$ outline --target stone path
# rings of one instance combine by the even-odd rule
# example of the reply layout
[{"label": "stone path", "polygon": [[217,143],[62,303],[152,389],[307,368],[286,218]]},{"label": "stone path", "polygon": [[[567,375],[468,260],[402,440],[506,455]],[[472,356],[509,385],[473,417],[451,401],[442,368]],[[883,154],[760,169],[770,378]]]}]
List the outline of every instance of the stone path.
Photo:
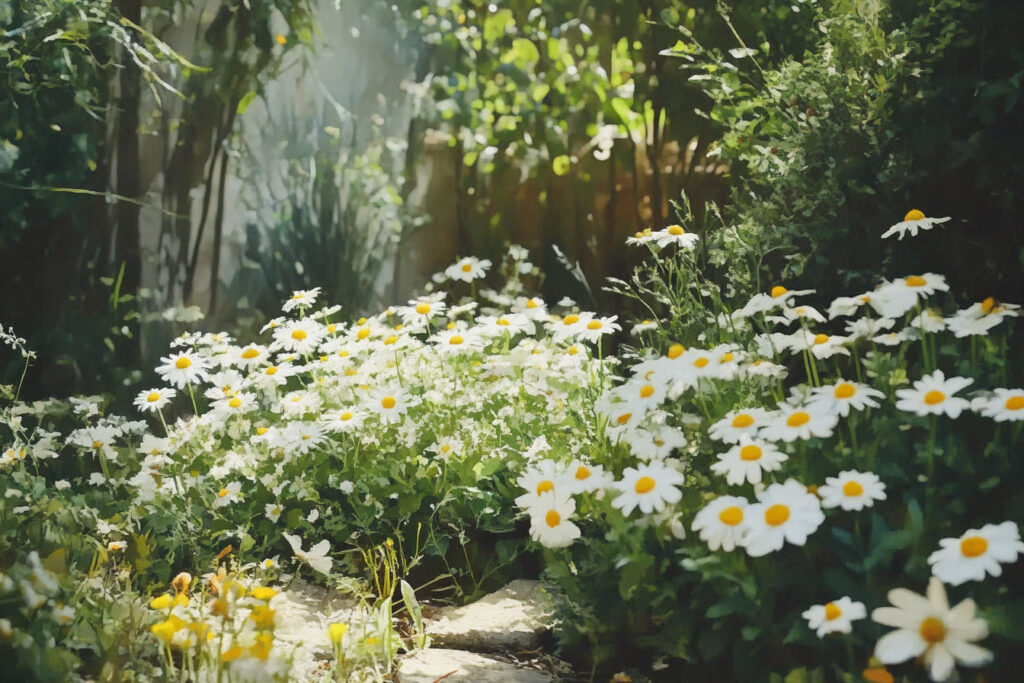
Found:
[{"label": "stone path", "polygon": [[[467,606],[442,608],[424,622],[431,641],[429,648],[408,653],[398,658],[396,682],[401,683],[469,683],[546,683],[556,680],[551,673],[516,665],[516,657],[538,653],[543,635],[551,626],[552,603],[537,581],[517,580]],[[327,635],[327,624],[338,621],[351,624],[366,618],[355,601],[335,591],[297,580],[286,592],[274,600],[274,607],[278,613],[275,635],[279,640],[296,647],[293,673],[303,671],[314,672],[332,657],[332,647]]]}]

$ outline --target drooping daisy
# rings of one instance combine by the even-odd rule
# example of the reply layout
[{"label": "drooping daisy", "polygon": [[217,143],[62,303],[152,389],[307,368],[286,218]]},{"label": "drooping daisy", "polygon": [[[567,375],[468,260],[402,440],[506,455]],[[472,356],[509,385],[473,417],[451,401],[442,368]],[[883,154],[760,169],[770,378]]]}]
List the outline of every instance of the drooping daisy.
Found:
[{"label": "drooping daisy", "polygon": [[789,459],[787,455],[779,451],[769,442],[752,440],[750,436],[744,434],[736,445],[728,451],[718,456],[719,460],[711,465],[712,472],[726,477],[726,481],[731,485],[741,485],[745,482],[760,484],[762,480],[762,472],[775,471],[781,468],[781,464]]},{"label": "drooping daisy", "polygon": [[863,305],[870,302],[870,294],[863,294],[863,295],[852,297],[838,297],[831,302],[828,310],[829,318],[834,319],[841,316],[850,316],[857,312]]},{"label": "drooping daisy", "polygon": [[654,424],[649,426],[635,428],[622,432],[622,440],[629,445],[631,451],[638,458],[645,461],[665,459],[675,450],[686,446],[687,440],[683,432],[679,429],[666,424]]},{"label": "drooping daisy", "polygon": [[935,577],[950,585],[957,586],[969,581],[981,581],[989,574],[996,577],[1001,575],[1001,563],[1012,563],[1017,561],[1019,554],[1024,553],[1024,542],[1022,542],[1017,524],[1011,521],[1007,521],[1000,524],[988,524],[980,529],[970,529],[958,538],[946,538],[940,540],[941,549],[932,553],[928,559]]},{"label": "drooping daisy", "polygon": [[938,578],[932,577],[929,583],[926,597],[902,588],[892,589],[887,596],[893,607],[879,607],[872,612],[872,621],[898,629],[887,634],[876,643],[875,655],[883,664],[896,664],[921,656],[932,680],[938,682],[946,681],[953,673],[957,663],[970,667],[981,667],[992,661],[992,652],[973,644],[988,635],[988,625],[984,620],[975,616],[976,606],[972,599],[966,599],[951,609],[944,586]]},{"label": "drooping daisy", "polygon": [[810,628],[816,631],[816,635],[821,638],[830,633],[850,633],[852,629],[852,621],[867,617],[865,605],[861,602],[853,601],[848,595],[833,601],[829,602],[823,605],[813,605],[802,613]]},{"label": "drooping daisy", "polygon": [[142,412],[147,412],[154,413],[161,410],[168,405],[171,400],[176,396],[176,390],[168,388],[157,388],[140,392],[134,400],[134,405]]},{"label": "drooping daisy", "polygon": [[637,506],[643,514],[648,514],[654,511],[659,512],[668,504],[673,504],[679,501],[683,495],[676,486],[682,484],[684,480],[682,473],[659,460],[647,464],[643,464],[636,468],[628,467],[624,470],[621,481],[616,482],[614,486],[622,493],[612,501],[612,506],[621,510],[623,515],[628,516]]},{"label": "drooping daisy", "polygon": [[240,492],[242,487],[241,483],[236,481],[228,484],[217,491],[216,496],[213,503],[213,507],[217,508],[224,507],[239,501],[240,497]]},{"label": "drooping daisy", "polygon": [[817,359],[826,359],[838,354],[845,355],[850,355],[850,351],[845,346],[850,340],[846,337],[821,333],[816,334],[808,330],[800,329],[790,336],[788,346],[794,353],[809,350]]},{"label": "drooping daisy", "polygon": [[570,546],[580,535],[580,529],[569,520],[575,513],[576,507],[575,500],[566,492],[557,492],[552,490],[542,494],[529,510],[531,520],[530,533],[531,538],[550,548],[560,548]]},{"label": "drooping daisy", "polygon": [[824,520],[818,499],[807,491],[806,486],[790,478],[783,484],[773,484],[758,494],[758,502],[748,507],[743,523],[748,533],[746,547],[747,553],[753,557],[759,557],[782,548],[786,542],[796,545],[805,545],[808,536],[816,530]]},{"label": "drooping daisy", "polygon": [[884,394],[865,384],[840,379],[835,384],[817,387],[812,390],[812,403],[819,404],[826,410],[833,410],[842,417],[847,417],[851,409],[861,411],[869,407],[876,408],[881,405],[874,399],[884,398]]},{"label": "drooping daisy", "polygon": [[961,310],[945,320],[946,326],[958,338],[973,336],[987,335],[990,330],[1008,317],[1014,317],[1018,315],[1020,306],[1013,304],[1002,303],[997,301],[992,297],[988,297],[983,301]]},{"label": "drooping daisy", "polygon": [[988,417],[997,422],[1012,421],[1024,421],[1024,389],[1017,389],[995,388],[991,395],[974,399],[972,403],[972,410],[979,412],[983,416]]},{"label": "drooping daisy", "polygon": [[645,229],[638,231],[626,239],[626,244],[630,246],[640,246],[652,242],[657,238],[652,229],[646,227]]},{"label": "drooping daisy", "polygon": [[878,476],[870,472],[859,472],[855,470],[847,470],[839,473],[837,477],[826,477],[826,484],[819,487],[817,491],[822,500],[822,507],[827,508],[840,507],[844,510],[860,510],[864,508],[873,506],[875,500],[886,500],[885,486],[881,481]]},{"label": "drooping daisy", "polygon": [[973,378],[951,377],[947,380],[941,369],[936,371],[914,382],[912,389],[901,389],[896,391],[897,400],[896,409],[921,415],[946,415],[951,418],[957,418],[963,410],[969,408],[971,402],[953,395],[973,383]]},{"label": "drooping daisy", "polygon": [[768,423],[759,434],[761,438],[771,441],[783,441],[788,443],[813,437],[826,438],[831,436],[839,418],[835,412],[823,408],[818,404],[812,404],[805,406],[796,406],[788,404],[780,404],[778,413]]},{"label": "drooping daisy", "polygon": [[459,281],[468,282],[485,277],[487,271],[491,265],[491,261],[486,259],[481,260],[473,257],[466,257],[461,259],[446,269],[444,273],[449,279]]},{"label": "drooping daisy", "polygon": [[313,546],[307,551],[302,551],[302,539],[295,535],[284,533],[282,535],[292,548],[294,554],[297,559],[308,564],[314,570],[325,575],[329,575],[334,560],[328,556],[330,552],[330,545],[328,540],[323,540]]},{"label": "drooping daisy", "polygon": [[743,435],[756,436],[761,428],[765,427],[768,423],[769,412],[762,408],[739,408],[729,412],[723,418],[711,425],[708,436],[726,443],[738,443]]},{"label": "drooping daisy", "polygon": [[816,290],[788,290],[785,286],[775,285],[768,294],[762,293],[756,294],[742,307],[733,313],[733,318],[743,318],[753,316],[760,313],[765,313],[782,306],[795,297],[813,293]]},{"label": "drooping daisy", "polygon": [[907,213],[902,221],[890,226],[880,237],[884,239],[898,234],[898,239],[902,240],[905,235],[909,233],[911,237],[916,237],[919,230],[930,230],[936,225],[949,221],[951,217],[933,218],[926,217],[924,213],[917,209],[912,209]]},{"label": "drooping daisy", "polygon": [[305,309],[314,305],[321,290],[320,286],[309,290],[298,290],[294,291],[290,298],[283,303],[282,308],[282,312],[289,312],[296,308]]},{"label": "drooping daisy", "polygon": [[161,358],[161,364],[155,369],[165,382],[179,389],[183,389],[186,385],[195,384],[206,379],[209,366],[207,359],[191,351],[184,351]]},{"label": "drooping daisy", "polygon": [[733,496],[720,496],[706,505],[695,517],[691,529],[699,532],[701,540],[708,544],[709,550],[716,551],[720,548],[726,551],[730,551],[745,544],[746,527],[742,524],[745,518],[749,504],[745,498]]}]

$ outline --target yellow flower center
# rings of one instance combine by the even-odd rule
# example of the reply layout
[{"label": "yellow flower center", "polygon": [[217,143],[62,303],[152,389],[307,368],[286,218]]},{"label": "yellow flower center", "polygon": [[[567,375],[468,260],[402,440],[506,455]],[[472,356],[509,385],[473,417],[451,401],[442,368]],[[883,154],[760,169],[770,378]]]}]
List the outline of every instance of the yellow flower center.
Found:
[{"label": "yellow flower center", "polygon": [[996,308],[997,304],[996,300],[992,297],[988,297],[982,301],[980,305],[981,311],[986,314],[990,313]]},{"label": "yellow flower center", "polygon": [[587,330],[597,330],[601,329],[602,325],[600,321],[596,320],[591,320],[587,325]]},{"label": "yellow flower center", "polygon": [[941,403],[946,399],[946,395],[942,392],[937,390],[931,390],[925,394],[924,399],[925,404],[930,405],[935,405]]},{"label": "yellow flower center", "polygon": [[578,346],[573,346],[567,349],[567,351],[568,355],[573,356],[577,355],[579,352]]},{"label": "yellow flower center", "polygon": [[788,289],[780,285],[773,287],[770,292],[771,298],[776,298],[780,297],[784,295],[788,292]]},{"label": "yellow flower center", "polygon": [[642,476],[636,482],[634,488],[635,492],[639,494],[647,494],[655,488],[656,483],[654,479],[648,476]]},{"label": "yellow flower center", "polygon": [[628,412],[619,415],[616,419],[616,422],[621,425],[625,424],[631,419],[632,413]]},{"label": "yellow flower center", "polygon": [[500,326],[507,326],[511,323],[510,322],[509,320],[503,317],[496,320],[496,324]]},{"label": "yellow flower center", "polygon": [[353,417],[353,413],[350,411],[344,411],[339,417],[339,421],[350,421]]},{"label": "yellow flower center", "polygon": [[905,284],[909,287],[921,287],[927,284],[926,280],[922,277],[915,275],[905,278]]},{"label": "yellow flower center", "polygon": [[93,449],[97,450],[102,448],[104,444],[100,441],[93,441],[92,444],[92,449]]},{"label": "yellow flower center", "polygon": [[270,366],[265,370],[265,374],[269,376],[273,376],[277,372],[278,368],[275,366]]},{"label": "yellow flower center", "polygon": [[856,387],[850,383],[845,383],[845,382],[836,386],[834,390],[834,397],[838,399],[846,399],[852,397],[856,392]]},{"label": "yellow flower center", "polygon": [[591,470],[585,466],[581,465],[577,469],[574,478],[581,481],[585,480],[591,476]]},{"label": "yellow flower center", "polygon": [[217,495],[221,498],[225,497],[229,495],[229,491],[227,488],[223,488],[218,491]]},{"label": "yellow flower center", "polygon": [[571,314],[564,317],[563,321],[563,325],[573,325],[579,321],[579,315]]},{"label": "yellow flower center", "polygon": [[242,401],[239,397],[230,398],[229,405],[232,408],[237,408],[242,405]]},{"label": "yellow flower center", "polygon": [[675,359],[682,355],[685,349],[682,344],[674,344],[669,347],[667,354],[667,357],[674,360]]},{"label": "yellow flower center", "polygon": [[640,389],[640,394],[641,398],[649,398],[656,391],[652,385],[645,385]]},{"label": "yellow flower center", "polygon": [[1015,395],[1017,396],[1012,396],[1005,401],[1005,409],[1015,411],[1024,409],[1024,395]]},{"label": "yellow flower center", "polygon": [[845,496],[852,497],[856,497],[861,496],[864,492],[864,488],[858,481],[850,480],[843,485],[842,491]]},{"label": "yellow flower center", "polygon": [[766,509],[764,515],[766,523],[771,526],[778,526],[784,524],[790,517],[790,510],[788,506],[781,504],[775,504]]},{"label": "yellow flower center", "polygon": [[925,218],[925,214],[921,211],[917,209],[912,209],[904,216],[904,221],[916,221],[921,220]]},{"label": "yellow flower center", "polygon": [[371,332],[368,327],[363,327],[358,330],[357,335],[357,339],[361,340],[365,339],[369,336]]},{"label": "yellow flower center", "polygon": [[391,396],[384,396],[381,401],[381,406],[385,409],[389,410],[394,408],[396,404],[396,399]]},{"label": "yellow flower center", "polygon": [[257,434],[262,436],[268,432],[268,428],[266,427],[258,427],[257,430]]},{"label": "yellow flower center", "polygon": [[726,352],[721,358],[719,362],[724,363],[730,362],[734,360],[734,355],[730,352]]},{"label": "yellow flower center", "polygon": [[531,309],[535,308],[539,305],[538,304],[535,299],[532,298],[528,300],[527,301],[525,305],[526,309]]},{"label": "yellow flower center", "polygon": [[449,340],[449,345],[460,345],[464,342],[464,338],[459,335],[453,335]]},{"label": "yellow flower center", "polygon": [[360,317],[356,322],[357,325],[363,325],[367,322],[367,318],[363,317]]},{"label": "yellow flower center", "polygon": [[718,516],[721,522],[729,526],[735,526],[741,523],[744,517],[743,510],[737,506],[731,506],[723,509]]},{"label": "yellow flower center", "polygon": [[304,330],[300,329],[295,329],[291,334],[291,338],[298,341],[301,341],[307,338],[308,334]]},{"label": "yellow flower center", "polygon": [[960,544],[962,554],[966,557],[972,558],[977,557],[985,553],[988,548],[988,540],[980,536],[971,536],[962,540]]},{"label": "yellow flower center", "polygon": [[922,638],[928,643],[933,644],[943,641],[946,634],[946,628],[943,622],[939,619],[935,617],[928,617],[922,621],[919,628],[919,632]]},{"label": "yellow flower center", "polygon": [[451,446],[447,444],[445,444],[441,446],[440,451],[443,453],[447,453],[451,450]]},{"label": "yellow flower center", "polygon": [[702,368],[708,365],[709,361],[708,357],[701,357],[696,359],[693,364],[695,367]]},{"label": "yellow flower center", "polygon": [[451,321],[447,323],[446,328],[449,331],[454,329],[456,325],[455,321]]},{"label": "yellow flower center", "polygon": [[676,236],[684,234],[685,230],[681,226],[677,225],[670,225],[667,230],[668,234]]},{"label": "yellow flower center", "polygon": [[543,480],[538,484],[536,488],[536,492],[538,496],[554,489],[554,485],[552,481],[548,480]]},{"label": "yellow flower center", "polygon": [[186,357],[180,357],[175,361],[175,365],[177,369],[187,369],[192,365],[192,361]]},{"label": "yellow flower center", "polygon": [[829,340],[829,336],[824,334],[817,334],[814,339],[814,343],[817,345],[827,343]]},{"label": "yellow flower center", "polygon": [[731,423],[732,427],[741,429],[746,428],[754,424],[754,418],[748,414],[738,414],[733,419]]},{"label": "yellow flower center", "polygon": [[828,622],[839,618],[842,614],[842,610],[832,602],[830,602],[825,605],[825,618]]},{"label": "yellow flower center", "polygon": [[744,461],[758,461],[762,456],[762,449],[758,446],[753,444],[749,444],[742,447],[740,451],[740,458]]},{"label": "yellow flower center", "polygon": [[391,335],[386,338],[385,337],[384,344],[387,345],[391,345],[398,341],[398,336],[394,335]]},{"label": "yellow flower center", "polygon": [[416,313],[423,315],[428,314],[431,310],[431,306],[426,303],[418,303],[415,308]]},{"label": "yellow flower center", "polygon": [[561,520],[559,513],[555,510],[549,510],[545,516],[545,521],[548,526],[552,528],[556,527],[560,524]]},{"label": "yellow flower center", "polygon": [[473,266],[469,263],[464,263],[461,267],[462,272],[467,272],[465,273],[471,272]]},{"label": "yellow flower center", "polygon": [[241,355],[242,359],[251,359],[256,357],[259,355],[259,351],[256,349],[250,348],[243,351]]},{"label": "yellow flower center", "polygon": [[148,403],[151,403],[159,401],[161,397],[159,392],[154,391],[148,394],[146,399]]},{"label": "yellow flower center", "polygon": [[798,427],[803,425],[810,421],[810,415],[806,412],[802,411],[798,411],[791,414],[786,421],[787,426],[792,427]]}]

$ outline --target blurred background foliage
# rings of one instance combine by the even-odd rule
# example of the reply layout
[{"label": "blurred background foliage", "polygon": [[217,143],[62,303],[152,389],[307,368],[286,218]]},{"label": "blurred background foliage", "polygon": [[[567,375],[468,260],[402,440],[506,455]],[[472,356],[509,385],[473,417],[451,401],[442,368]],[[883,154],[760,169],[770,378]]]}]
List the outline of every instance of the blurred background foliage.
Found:
[{"label": "blurred background foliage", "polygon": [[[1013,297],[1024,289],[1020,232],[1023,55],[1016,36],[1024,6],[992,0],[850,0],[810,1],[637,0],[468,2],[449,0],[350,3],[306,0],[139,1],[0,1],[0,259],[7,278],[0,296],[1,316],[41,351],[35,392],[114,391],[163,350],[166,340],[202,308],[208,328],[261,324],[293,288],[324,285],[326,299],[343,304],[354,315],[406,297],[433,272],[464,253],[494,258],[508,241],[528,246],[546,271],[545,296],[571,295],[588,306],[622,307],[597,285],[589,293],[556,262],[552,244],[580,263],[592,286],[635,265],[622,240],[636,230],[684,219],[725,255],[707,266],[738,295],[779,283],[815,287],[824,295],[872,285],[870,269],[881,253],[890,273],[931,270],[946,273],[972,297]],[[912,208],[955,218],[945,229],[923,234],[899,257],[878,235]],[[969,245],[968,251],[946,249],[948,230]]]}]

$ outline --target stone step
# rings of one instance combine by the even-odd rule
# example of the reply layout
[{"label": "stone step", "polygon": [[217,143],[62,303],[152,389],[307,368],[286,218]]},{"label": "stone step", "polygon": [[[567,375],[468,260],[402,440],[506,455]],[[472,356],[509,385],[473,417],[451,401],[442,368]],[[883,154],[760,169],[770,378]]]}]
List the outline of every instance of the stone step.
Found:
[{"label": "stone step", "polygon": [[513,664],[480,654],[459,650],[431,648],[417,651],[401,659],[398,666],[397,682],[402,683],[470,683],[549,683],[554,680],[550,675],[542,672],[518,668]]},{"label": "stone step", "polygon": [[518,579],[473,603],[460,607],[448,607],[440,610],[426,622],[426,629],[433,644],[456,649],[486,652],[515,652],[538,649],[542,634],[551,627],[553,610],[552,602],[541,586],[540,581]]}]

